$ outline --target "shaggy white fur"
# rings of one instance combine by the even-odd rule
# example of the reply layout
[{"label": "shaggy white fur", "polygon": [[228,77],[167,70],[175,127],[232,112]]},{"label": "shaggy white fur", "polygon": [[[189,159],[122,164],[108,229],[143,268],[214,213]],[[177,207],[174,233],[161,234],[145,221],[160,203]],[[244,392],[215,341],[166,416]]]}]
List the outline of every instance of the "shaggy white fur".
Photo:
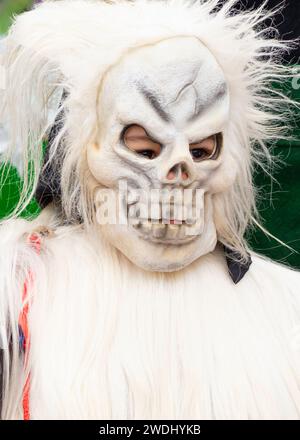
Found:
[{"label": "shaggy white fur", "polygon": [[[8,160],[16,145],[22,145],[25,184],[20,203],[11,219],[2,223],[0,231],[0,323],[4,338],[11,342],[11,352],[4,350],[3,419],[21,418],[22,390],[29,370],[31,375],[30,411],[32,419],[51,418],[125,418],[275,419],[300,418],[300,313],[299,274],[254,255],[252,268],[238,285],[233,284],[228,274],[223,253],[218,248],[177,273],[149,273],[136,267],[104,240],[92,221],[93,204],[86,190],[86,145],[96,139],[98,126],[96,118],[97,92],[106,72],[131,49],[176,36],[196,36],[207,46],[222,68],[230,89],[231,109],[228,140],[235,145],[239,172],[235,184],[225,193],[213,198],[218,240],[245,255],[247,246],[243,237],[245,229],[255,217],[255,192],[251,176],[253,164],[270,156],[264,142],[278,138],[289,115],[284,112],[289,99],[270,91],[270,80],[283,80],[290,72],[280,65],[277,54],[286,47],[258,27],[269,14],[260,9],[244,13],[232,13],[235,0],[228,0],[218,13],[213,12],[218,0],[202,2],[178,0],[162,1],[65,1],[48,2],[18,18],[5,42],[4,66],[7,73],[7,85],[2,102],[2,119],[10,123],[11,135]],[[63,89],[67,92],[62,129],[51,147],[50,157],[54,156],[60,143],[64,151],[62,159],[63,219],[51,208],[32,223],[14,219],[32,198],[37,186],[41,165],[40,141],[50,132],[49,110],[58,113],[56,94]],[[19,350],[18,318],[21,308],[22,287],[30,270],[35,280],[28,299],[30,303],[29,325],[31,334],[30,356],[26,372]],[[55,234],[43,240],[41,255],[37,255],[26,242],[26,238],[37,226],[48,226]],[[82,225],[65,226],[73,219],[74,206],[83,221]]]},{"label": "shaggy white fur", "polygon": [[[82,227],[59,227],[52,238],[45,239],[39,259],[24,243],[24,231],[30,231],[34,225],[17,220],[10,227],[11,241],[1,253],[7,266],[8,251],[15,252],[14,262],[18,268],[17,254],[23,266],[30,267],[35,275],[31,303],[30,327],[32,335],[29,368],[31,372],[31,415],[33,419],[89,418],[138,419],[158,418],[243,419],[277,419],[300,418],[300,317],[299,274],[254,255],[251,270],[238,285],[234,285],[227,272],[223,253],[218,250],[203,257],[183,271],[169,274],[145,272],[135,266],[108,244],[102,241],[96,231],[87,233]],[[20,307],[21,278],[7,267],[5,290],[1,292],[1,309],[3,313],[3,301],[8,301],[12,312],[10,323],[16,332],[16,315]],[[16,360],[11,381],[14,386],[4,399],[3,418],[21,418],[20,393],[22,386],[19,363],[23,360]],[[4,229],[1,233],[1,243],[8,238]]]}]

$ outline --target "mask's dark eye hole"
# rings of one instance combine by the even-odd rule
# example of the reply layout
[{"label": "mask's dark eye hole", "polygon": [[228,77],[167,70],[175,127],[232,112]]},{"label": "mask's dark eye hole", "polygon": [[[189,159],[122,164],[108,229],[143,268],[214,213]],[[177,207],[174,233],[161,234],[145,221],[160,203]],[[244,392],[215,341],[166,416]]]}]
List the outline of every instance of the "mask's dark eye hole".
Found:
[{"label": "mask's dark eye hole", "polygon": [[161,145],[150,138],[144,128],[138,125],[131,125],[124,130],[123,135],[123,141],[127,148],[136,153],[146,158],[151,159],[155,158],[160,154],[161,150]]},{"label": "mask's dark eye hole", "polygon": [[196,143],[190,144],[190,152],[192,157],[195,162],[210,159],[215,159],[219,152],[221,146],[222,140],[222,134],[215,134]]},{"label": "mask's dark eye hole", "polygon": [[147,157],[149,159],[154,159],[156,156],[155,152],[152,150],[140,150],[142,151],[137,151],[138,154],[142,156]]},{"label": "mask's dark eye hole", "polygon": [[200,148],[194,148],[190,149],[192,157],[196,161],[207,158],[207,153],[204,149]]}]

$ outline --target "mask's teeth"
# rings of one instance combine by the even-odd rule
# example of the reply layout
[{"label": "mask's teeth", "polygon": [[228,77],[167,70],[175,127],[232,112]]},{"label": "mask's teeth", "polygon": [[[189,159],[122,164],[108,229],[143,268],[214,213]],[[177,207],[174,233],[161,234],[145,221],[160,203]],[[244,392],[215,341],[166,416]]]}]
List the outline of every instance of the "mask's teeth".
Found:
[{"label": "mask's teeth", "polygon": [[154,224],[152,227],[152,234],[154,238],[164,238],[167,230],[167,226],[163,224],[159,223],[161,224]]},{"label": "mask's teeth", "polygon": [[186,238],[186,227],[187,226],[183,225],[179,228],[177,229],[179,229],[177,237],[177,239],[181,239],[179,240]]},{"label": "mask's teeth", "polygon": [[149,239],[177,241],[175,240],[183,240],[188,237],[201,234],[203,227],[202,221],[196,215],[196,209],[191,203],[184,207],[180,204],[172,203],[168,204],[155,201],[144,203],[140,199],[137,204],[136,195],[134,191],[128,199],[127,211],[128,213],[128,220],[131,225],[143,235]]},{"label": "mask's teeth", "polygon": [[180,228],[181,230],[180,226],[176,225],[168,225],[166,229],[166,233],[165,238],[169,240],[173,240],[177,238],[179,233]]},{"label": "mask's teeth", "polygon": [[163,223],[168,224],[181,224],[186,221],[185,220],[185,213],[183,207],[174,205],[169,205],[171,206],[163,206],[162,209],[162,218]]},{"label": "mask's teeth", "polygon": [[187,226],[185,229],[185,235],[188,236],[199,235],[203,233],[204,225],[202,219],[197,219],[197,221],[192,225]]},{"label": "mask's teeth", "polygon": [[187,218],[185,221],[185,223],[189,226],[195,225],[197,220],[198,219],[192,218]]},{"label": "mask's teeth", "polygon": [[149,216],[151,219],[153,221],[157,223],[161,220],[162,216],[162,208],[160,203],[151,203],[150,207],[149,208]]},{"label": "mask's teeth", "polygon": [[147,236],[151,235],[152,229],[152,225],[149,221],[145,221],[143,222],[142,222],[140,227],[140,231]]},{"label": "mask's teeth", "polygon": [[127,214],[128,216],[128,223],[134,226],[137,226],[141,224],[140,214],[140,210],[134,205],[130,206],[128,206]]}]

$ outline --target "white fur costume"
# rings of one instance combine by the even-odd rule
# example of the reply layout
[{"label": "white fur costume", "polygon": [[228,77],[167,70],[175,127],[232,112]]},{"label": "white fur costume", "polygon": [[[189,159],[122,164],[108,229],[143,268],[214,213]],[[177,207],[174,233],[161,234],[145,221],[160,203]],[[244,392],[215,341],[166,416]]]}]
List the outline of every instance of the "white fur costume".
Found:
[{"label": "white fur costume", "polygon": [[[41,169],[41,153],[38,146],[63,110],[60,130],[51,144],[50,159],[60,157],[61,185],[61,204],[49,205],[34,222],[11,219],[1,225],[0,282],[0,303],[1,323],[12,348],[4,351],[3,418],[22,418],[22,390],[30,371],[30,410],[31,418],[209,419],[300,418],[300,298],[298,273],[254,255],[252,267],[236,286],[229,276],[221,243],[247,257],[247,248],[243,236],[247,224],[257,223],[251,174],[253,162],[261,162],[268,153],[264,142],[277,138],[288,115],[283,110],[288,100],[279,94],[270,93],[269,82],[288,75],[272,54],[283,48],[283,43],[269,39],[257,27],[262,20],[262,11],[234,14],[231,10],[235,2],[230,0],[216,15],[213,10],[218,1],[196,2],[181,1],[153,2],[143,0],[134,2],[72,1],[51,1],[18,18],[7,39],[4,63],[7,73],[7,87],[3,94],[2,120],[9,125],[11,137],[10,154],[15,145],[22,146],[25,184],[21,209],[35,193]],[[147,176],[148,182],[164,186],[166,171],[179,168],[178,186],[198,184],[204,189],[204,232],[192,241],[179,241],[180,228],[168,224],[163,239],[157,240],[157,227],[148,224],[147,241],[143,224],[138,233],[129,228],[99,226],[95,219],[95,196],[102,187],[114,187],[119,179],[125,178],[142,187]],[[165,137],[161,155],[152,162],[132,154],[119,144],[120,129],[129,123],[148,123],[151,135]],[[29,270],[33,275],[29,301],[30,354],[26,370],[19,349],[18,319],[22,306],[22,287]],[[222,131],[223,145],[216,160],[194,164],[189,157],[189,146],[211,134]],[[178,106],[167,99],[193,70],[197,55],[204,67],[199,76],[200,85],[192,82],[194,89],[182,87]],[[160,118],[138,99],[141,83],[161,92],[153,107],[159,108]],[[43,236],[40,256],[27,244],[26,237],[43,226],[51,232]],[[196,125],[188,121],[195,90],[200,115]],[[218,99],[200,111],[210,84]],[[35,166],[33,182],[27,182],[29,162]],[[184,183],[179,176],[185,171],[189,177]],[[62,90],[67,94],[61,102]]]}]

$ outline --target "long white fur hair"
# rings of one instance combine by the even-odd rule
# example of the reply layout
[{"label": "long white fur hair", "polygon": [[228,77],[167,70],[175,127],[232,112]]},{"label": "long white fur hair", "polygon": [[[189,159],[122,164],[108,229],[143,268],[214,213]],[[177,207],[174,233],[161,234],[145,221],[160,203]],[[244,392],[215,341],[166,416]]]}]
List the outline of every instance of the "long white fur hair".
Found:
[{"label": "long white fur hair", "polygon": [[[274,91],[271,83],[284,81],[292,73],[282,65],[281,55],[287,48],[287,44],[277,40],[274,29],[265,29],[263,23],[274,15],[276,11],[265,11],[265,2],[258,8],[247,12],[236,9],[236,0],[229,0],[220,8],[218,0],[197,1],[185,0],[150,1],[145,0],[129,1],[122,0],[104,1],[61,0],[48,1],[16,19],[5,41],[6,47],[2,65],[6,74],[6,86],[1,104],[0,119],[9,125],[10,137],[7,158],[15,156],[18,148],[22,155],[24,184],[19,204],[11,216],[17,216],[27,205],[34,195],[42,166],[42,143],[58,115],[63,115],[59,131],[51,146],[50,160],[58,156],[62,167],[61,187],[62,191],[62,206],[65,218],[69,222],[76,218],[82,218],[87,226],[93,217],[93,204],[86,190],[86,179],[85,148],[97,135],[96,109],[99,85],[107,72],[127,51],[139,46],[175,36],[192,35],[198,38],[207,46],[222,68],[229,86],[231,103],[231,111],[228,137],[235,147],[239,171],[235,184],[227,192],[214,197],[215,218],[219,241],[237,250],[245,257],[247,245],[243,236],[247,227],[259,223],[255,200],[256,194],[252,179],[254,165],[258,164],[267,170],[272,158],[267,144],[285,135],[291,115],[291,101],[279,91]],[[59,97],[64,90],[67,98],[60,104]]]},{"label": "long white fur hair", "polygon": [[[291,101],[280,93],[273,91],[271,83],[284,81],[291,73],[282,65],[280,56],[287,46],[271,36],[272,31],[263,29],[263,21],[274,13],[265,11],[264,6],[248,12],[237,11],[235,0],[229,0],[219,9],[217,0],[197,1],[172,0],[164,1],[141,1],[62,0],[45,2],[34,10],[17,18],[6,39],[3,64],[6,74],[6,87],[2,94],[0,119],[10,127],[10,142],[5,160],[16,156],[15,150],[19,149],[22,155],[24,184],[20,202],[8,221],[3,222],[0,233],[5,252],[0,252],[0,324],[4,323],[4,334],[12,343],[12,353],[4,349],[3,418],[18,417],[22,389],[28,370],[23,371],[18,345],[18,314],[22,306],[21,289],[30,267],[36,275],[31,295],[34,299],[30,327],[32,331],[32,349],[28,367],[32,373],[31,404],[36,417],[140,417],[232,417],[248,417],[287,416],[300,407],[300,399],[295,372],[299,370],[289,352],[288,339],[293,326],[299,322],[299,298],[292,292],[298,278],[294,272],[288,277],[286,269],[271,266],[258,258],[255,272],[234,290],[224,270],[224,259],[210,254],[181,274],[146,273],[135,267],[95,235],[91,224],[93,205],[86,191],[85,146],[97,136],[97,90],[107,71],[128,51],[145,44],[180,35],[196,36],[207,46],[223,69],[230,89],[231,109],[229,132],[231,142],[235,143],[239,172],[236,182],[228,192],[215,197],[214,204],[219,241],[245,254],[247,246],[243,237],[246,226],[257,220],[252,172],[256,163],[263,166],[272,160],[266,143],[285,135]],[[50,160],[59,154],[62,167],[62,205],[65,223],[72,223],[79,215],[84,224],[61,226],[54,241],[48,240],[44,253],[39,258],[21,238],[35,223],[14,220],[34,196],[42,166],[42,143],[58,116],[63,114],[59,132],[51,145]],[[280,371],[273,371],[272,352],[286,354]],[[121,405],[127,398],[124,382],[129,383],[132,401],[138,403],[135,410]],[[274,297],[270,308],[270,295],[283,278],[287,279],[282,294]],[[247,340],[247,365],[239,379],[239,388],[234,392],[245,350]],[[224,346],[234,340],[226,360],[220,347]],[[216,279],[225,287],[220,298],[219,283],[211,283],[213,266]],[[219,375],[220,383],[216,379],[219,367],[225,360],[229,363]],[[250,396],[251,408],[239,400],[244,395]],[[257,380],[254,387],[248,380],[248,369]],[[265,388],[277,396],[276,402],[270,400]],[[173,378],[184,374],[179,388]],[[54,216],[50,225],[59,224],[60,220]],[[290,412],[290,395],[295,405]],[[214,317],[218,317],[220,325],[216,327]],[[197,293],[201,278],[201,296]],[[41,395],[50,398],[41,403]],[[118,382],[124,371],[126,377]],[[67,97],[61,101],[63,91]]]}]

